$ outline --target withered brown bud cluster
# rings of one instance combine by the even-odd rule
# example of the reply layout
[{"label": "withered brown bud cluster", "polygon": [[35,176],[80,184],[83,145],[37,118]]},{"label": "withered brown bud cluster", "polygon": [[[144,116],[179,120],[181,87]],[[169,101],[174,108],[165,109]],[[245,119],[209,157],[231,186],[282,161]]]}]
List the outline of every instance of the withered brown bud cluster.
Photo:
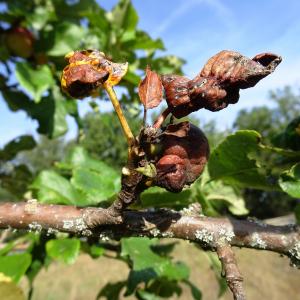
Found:
[{"label": "withered brown bud cluster", "polygon": [[[147,158],[145,164],[135,169],[151,179],[151,182],[172,192],[180,192],[185,186],[193,183],[202,173],[209,156],[209,147],[208,142],[204,134],[200,129],[188,122],[168,125],[161,133],[160,128],[167,115],[171,112],[177,119],[188,115],[192,112],[202,108],[212,111],[218,111],[239,100],[239,91],[254,86],[263,78],[272,73],[281,61],[281,57],[271,53],[262,53],[251,59],[244,56],[237,52],[224,50],[210,58],[198,75],[192,80],[186,77],[172,74],[160,76],[148,67],[143,81],[139,85],[139,94],[141,102],[144,106],[145,114],[147,110],[156,107],[161,103],[164,89],[168,108],[150,128],[154,131],[153,143],[159,143],[160,153],[148,155],[146,149],[151,149],[152,143],[146,138],[152,139],[152,135],[146,136],[145,142],[141,137],[140,142]],[[112,86],[117,84],[127,72],[128,64],[112,63],[103,53],[96,50],[86,50],[73,52],[67,55],[68,64],[63,71],[61,82],[63,90],[73,97],[79,98],[94,95],[102,85],[109,92]],[[155,172],[147,174],[145,165],[153,166],[153,162],[156,168]],[[123,121],[123,116],[119,113],[119,118]],[[118,101],[111,97],[112,101]]]},{"label": "withered brown bud cluster", "polygon": [[162,82],[166,95],[167,104],[171,112],[175,117],[180,118],[185,116],[201,108],[205,108],[212,111],[217,111],[226,107],[230,104],[236,103],[239,98],[239,90],[252,87],[256,84],[263,78],[272,73],[281,61],[281,57],[271,53],[264,53],[256,55],[254,58],[250,59],[237,52],[224,50],[209,59],[201,71],[194,79],[190,80],[186,77],[175,75],[162,75]]},{"label": "withered brown bud cluster", "polygon": [[193,183],[199,176],[202,173],[209,156],[209,147],[207,139],[204,134],[199,128],[188,122],[183,122],[176,124],[170,124],[163,133],[161,142],[162,150],[161,154],[156,163],[156,169],[157,173],[156,180],[156,185],[163,187],[172,192],[180,192],[184,186]]},{"label": "withered brown bud cluster", "polygon": [[106,82],[113,86],[117,84],[127,72],[128,67],[127,63],[122,64],[114,63],[107,59],[102,52],[95,50],[85,50],[79,51],[72,52],[66,55],[69,64],[64,68],[61,80],[61,85],[63,90],[72,97],[79,98],[96,95],[100,87]]}]

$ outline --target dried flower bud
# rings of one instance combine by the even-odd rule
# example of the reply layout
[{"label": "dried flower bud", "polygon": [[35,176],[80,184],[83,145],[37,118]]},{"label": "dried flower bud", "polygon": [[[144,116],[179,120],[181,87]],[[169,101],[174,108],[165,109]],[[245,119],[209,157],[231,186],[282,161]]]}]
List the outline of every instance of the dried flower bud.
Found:
[{"label": "dried flower bud", "polygon": [[237,52],[224,50],[209,59],[201,71],[199,75],[194,78],[189,84],[189,90],[191,101],[194,102],[200,101],[201,102],[205,101],[204,108],[213,111],[217,111],[227,107],[228,104],[236,103],[239,99],[239,90],[249,88],[254,86],[262,79],[273,72],[281,61],[281,57],[270,53],[264,53],[256,55],[253,59],[250,59]]},{"label": "dried flower bud", "polygon": [[258,54],[252,60],[246,57],[237,52],[224,50],[209,59],[201,71],[193,80],[189,80],[185,77],[170,75],[166,75],[162,76],[163,85],[165,89],[168,106],[173,115],[178,118],[183,117],[194,111],[203,108],[213,111],[217,111],[226,107],[230,104],[236,103],[239,98],[239,90],[252,87],[263,78],[272,73],[281,61],[281,57],[274,54],[268,53]]},{"label": "dried flower bud", "polygon": [[98,90],[103,84],[104,82],[108,83],[112,86],[117,84],[127,72],[128,67],[128,63],[122,64],[114,63],[108,60],[103,53],[96,50],[85,50],[79,51],[72,52],[66,55],[66,59],[68,59],[69,64],[64,68],[61,80],[62,89],[71,96],[75,98],[81,98],[97,94]]},{"label": "dried flower bud", "polygon": [[181,116],[185,116],[190,113],[192,108],[192,104],[190,100],[188,87],[188,83],[190,80],[186,77],[181,76],[177,75],[163,75],[161,77],[163,86],[165,90],[167,104],[172,113],[175,117],[180,118]]},{"label": "dried flower bud", "polygon": [[218,81],[220,85],[233,86],[243,89],[252,87],[263,78],[272,73],[281,61],[282,60],[280,56],[270,53],[264,53],[256,55],[253,59],[248,58],[235,51],[231,51],[223,50],[209,59],[198,76],[207,78],[212,77]]},{"label": "dried flower bud", "polygon": [[174,192],[180,192],[184,186],[193,183],[199,176],[202,172],[209,157],[209,147],[208,142],[203,132],[199,128],[188,122],[183,122],[181,123],[169,125],[163,134],[163,138],[161,143],[163,148],[162,155],[156,164],[157,175],[156,184],[167,189],[168,190]]}]

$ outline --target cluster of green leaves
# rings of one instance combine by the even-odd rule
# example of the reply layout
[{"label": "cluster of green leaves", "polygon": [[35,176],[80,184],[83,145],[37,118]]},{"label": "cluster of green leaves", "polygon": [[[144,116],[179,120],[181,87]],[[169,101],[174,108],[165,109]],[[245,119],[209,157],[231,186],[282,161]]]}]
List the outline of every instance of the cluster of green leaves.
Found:
[{"label": "cluster of green leaves", "polygon": [[[283,153],[282,149],[288,150],[299,151],[299,121],[300,95],[294,91],[291,87],[286,87],[280,90],[270,92],[270,100],[274,104],[271,106],[261,106],[255,107],[249,110],[244,109],[240,111],[235,121],[234,130],[238,129],[241,130],[249,129],[258,131],[262,136],[265,145],[272,145],[272,151],[262,151],[257,154],[257,158],[270,176],[267,177],[269,182],[276,183],[280,177],[282,173],[286,171],[299,161],[299,158],[288,152]],[[265,190],[267,189],[259,190],[246,186],[243,192],[244,197],[251,214],[259,218],[267,218],[274,217],[286,214],[292,211],[298,211],[299,204],[297,204],[297,198],[293,197],[285,190],[275,185],[275,189]],[[267,146],[264,150],[268,150]]]}]

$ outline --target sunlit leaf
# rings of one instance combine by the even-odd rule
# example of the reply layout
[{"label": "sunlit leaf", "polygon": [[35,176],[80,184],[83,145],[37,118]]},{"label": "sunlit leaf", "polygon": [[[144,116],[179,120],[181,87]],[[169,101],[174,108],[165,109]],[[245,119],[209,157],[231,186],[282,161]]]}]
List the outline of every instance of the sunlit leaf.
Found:
[{"label": "sunlit leaf", "polygon": [[21,86],[25,88],[33,97],[36,102],[40,102],[42,96],[50,87],[54,85],[54,80],[50,68],[46,65],[39,66],[35,70],[28,62],[18,62],[16,65],[16,76]]},{"label": "sunlit leaf", "polygon": [[66,239],[54,239],[47,242],[46,247],[47,254],[52,258],[63,262],[67,264],[73,264],[76,260],[79,254],[80,248],[80,242],[79,240],[74,238],[75,239],[64,238]]},{"label": "sunlit leaf", "polygon": [[5,256],[0,256],[0,273],[2,273],[11,278],[12,278],[13,281],[17,283],[25,273],[28,268],[29,267],[31,262],[31,258],[30,254],[26,253],[22,254],[17,254]]},{"label": "sunlit leaf", "polygon": [[141,194],[141,198],[142,206],[145,207],[178,207],[178,208],[186,206],[193,202],[192,194],[192,190],[190,189],[186,189],[180,193],[173,193],[169,192],[162,188],[158,187],[153,187],[146,190],[146,191]]},{"label": "sunlit leaf", "polygon": [[218,179],[222,179],[225,183],[234,184],[243,187],[249,187],[261,189],[265,189],[276,188],[269,183],[262,167],[256,158],[256,154],[260,149],[259,144],[261,140],[261,136],[256,131],[246,130],[241,130],[231,135],[227,136],[225,140],[217,146],[211,154],[208,164],[208,168],[211,179],[215,180]]},{"label": "sunlit leaf", "polygon": [[133,265],[133,269],[129,277],[128,289],[127,293],[131,293],[140,282],[147,282],[152,279],[160,277],[163,277],[169,280],[181,280],[189,278],[189,270],[185,264],[181,263],[172,263],[170,259],[166,257],[162,257],[154,253],[150,248],[155,242],[147,238],[128,238],[126,239],[122,239],[122,250],[121,255],[124,257],[129,257]]},{"label": "sunlit leaf", "polygon": [[300,163],[294,165],[291,169],[281,174],[279,181],[279,184],[283,191],[284,191],[290,195],[291,197],[300,198]]},{"label": "sunlit leaf", "polygon": [[84,36],[84,28],[73,23],[63,22],[58,25],[54,29],[49,36],[48,39],[53,41],[53,46],[47,51],[48,55],[53,56],[62,56],[71,51],[77,50],[79,47]]},{"label": "sunlit leaf", "polygon": [[71,184],[68,180],[54,171],[50,170],[44,170],[37,176],[32,185],[33,189],[37,190],[37,195],[38,199],[41,203],[62,204],[74,205],[78,205],[84,200],[75,188]]}]

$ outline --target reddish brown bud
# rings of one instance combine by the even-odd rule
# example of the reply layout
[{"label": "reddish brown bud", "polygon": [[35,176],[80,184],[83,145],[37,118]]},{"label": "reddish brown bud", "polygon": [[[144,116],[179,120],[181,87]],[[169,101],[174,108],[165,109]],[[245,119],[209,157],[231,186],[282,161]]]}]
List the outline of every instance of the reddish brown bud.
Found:
[{"label": "reddish brown bud", "polygon": [[263,78],[272,73],[281,61],[281,57],[274,54],[268,53],[258,54],[252,60],[246,57],[237,52],[224,50],[209,59],[200,73],[192,81],[184,77],[171,75],[166,75],[161,78],[165,89],[168,106],[173,115],[178,118],[183,117],[196,110],[203,108],[213,111],[221,110],[231,104],[236,103],[239,98],[239,90],[252,87]]},{"label": "reddish brown bud", "polygon": [[157,185],[163,187],[172,192],[180,192],[184,186],[192,183],[201,175],[209,156],[209,147],[208,142],[203,132],[199,128],[188,122],[183,122],[173,125],[169,125],[163,134],[162,145],[163,148],[161,157],[156,164],[157,176]]},{"label": "reddish brown bud", "polygon": [[[161,77],[163,86],[165,90],[166,100],[169,108],[171,112],[175,117],[180,118],[181,116],[185,116],[189,114],[194,107],[190,100],[188,87],[188,83],[190,80],[186,77],[181,76],[177,75],[163,75]],[[198,108],[204,107],[197,101],[197,109],[194,110],[200,109]]]},{"label": "reddish brown bud", "polygon": [[34,35],[26,28],[18,26],[10,29],[5,33],[5,42],[8,49],[11,54],[12,55],[24,58],[28,58],[32,56],[33,54]]}]

